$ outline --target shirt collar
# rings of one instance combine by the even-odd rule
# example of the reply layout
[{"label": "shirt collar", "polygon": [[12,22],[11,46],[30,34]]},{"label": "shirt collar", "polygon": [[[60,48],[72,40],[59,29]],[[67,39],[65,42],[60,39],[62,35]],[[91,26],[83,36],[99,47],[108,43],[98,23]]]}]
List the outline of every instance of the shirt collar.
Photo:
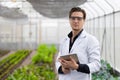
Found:
[{"label": "shirt collar", "polygon": [[[73,36],[72,31],[68,34],[69,39],[70,38]],[[74,37],[76,38],[82,33],[83,29]]]}]

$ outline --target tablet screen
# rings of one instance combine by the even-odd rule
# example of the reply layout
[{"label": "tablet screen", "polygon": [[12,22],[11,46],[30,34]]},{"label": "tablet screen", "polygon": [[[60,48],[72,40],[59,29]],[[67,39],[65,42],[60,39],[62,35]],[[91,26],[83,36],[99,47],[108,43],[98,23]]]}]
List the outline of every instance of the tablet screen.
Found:
[{"label": "tablet screen", "polygon": [[77,54],[71,54],[62,56],[59,57],[69,61],[70,60],[70,56],[77,62],[79,62]]}]

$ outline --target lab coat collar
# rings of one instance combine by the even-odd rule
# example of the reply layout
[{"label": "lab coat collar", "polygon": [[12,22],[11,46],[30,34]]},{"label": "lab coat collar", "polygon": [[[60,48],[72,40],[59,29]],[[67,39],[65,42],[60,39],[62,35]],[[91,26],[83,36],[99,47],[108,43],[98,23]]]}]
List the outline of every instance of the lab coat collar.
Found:
[{"label": "lab coat collar", "polygon": [[[86,39],[87,33],[83,28],[83,30],[81,34],[80,34],[74,43],[70,51],[71,54],[75,48],[75,46],[79,45],[83,40],[85,37]],[[64,40],[67,41],[67,46],[69,46],[69,40],[70,40],[68,36],[66,36],[68,37]],[[69,51],[69,50],[70,49],[66,50]]]},{"label": "lab coat collar", "polygon": [[[85,38],[87,34],[87,33],[83,28],[83,30],[79,36],[77,37],[81,38]],[[70,40],[68,36],[67,35],[66,40]]]},{"label": "lab coat collar", "polygon": [[[73,38],[75,39],[76,38],[82,33],[83,29]],[[68,34],[69,39],[70,38],[73,36],[72,31]]]},{"label": "lab coat collar", "polygon": [[87,34],[87,33],[83,28],[83,30],[80,36],[78,37],[82,38],[85,38]]}]

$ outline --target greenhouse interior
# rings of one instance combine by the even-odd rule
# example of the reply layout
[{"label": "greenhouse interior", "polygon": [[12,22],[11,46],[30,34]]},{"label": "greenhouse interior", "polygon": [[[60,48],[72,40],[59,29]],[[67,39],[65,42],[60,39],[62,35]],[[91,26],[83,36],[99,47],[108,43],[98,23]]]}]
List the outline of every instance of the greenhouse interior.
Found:
[{"label": "greenhouse interior", "polygon": [[[101,66],[99,71],[92,73],[90,73],[92,77],[93,78],[89,80],[120,80],[120,61],[119,63],[120,57],[120,53],[119,55],[120,49],[120,36],[119,38],[120,30],[120,0],[0,0],[0,80],[59,80],[59,74],[57,70],[55,65],[60,48],[61,41],[69,34],[72,30],[70,26],[69,17],[69,11],[74,7],[78,7],[84,9],[86,12],[86,18],[84,26],[84,30],[90,34],[96,37],[99,42],[100,46],[100,62]],[[67,79],[62,79],[65,80],[69,80]],[[78,79],[81,80],[85,80],[83,79]]]}]

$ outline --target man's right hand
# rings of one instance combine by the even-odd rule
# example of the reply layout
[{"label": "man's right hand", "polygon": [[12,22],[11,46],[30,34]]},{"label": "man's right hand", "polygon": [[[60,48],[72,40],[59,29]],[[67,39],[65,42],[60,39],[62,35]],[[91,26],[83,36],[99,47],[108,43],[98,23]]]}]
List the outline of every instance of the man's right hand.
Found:
[{"label": "man's right hand", "polygon": [[62,65],[62,70],[64,74],[70,73],[70,69],[68,68],[64,68]]}]

